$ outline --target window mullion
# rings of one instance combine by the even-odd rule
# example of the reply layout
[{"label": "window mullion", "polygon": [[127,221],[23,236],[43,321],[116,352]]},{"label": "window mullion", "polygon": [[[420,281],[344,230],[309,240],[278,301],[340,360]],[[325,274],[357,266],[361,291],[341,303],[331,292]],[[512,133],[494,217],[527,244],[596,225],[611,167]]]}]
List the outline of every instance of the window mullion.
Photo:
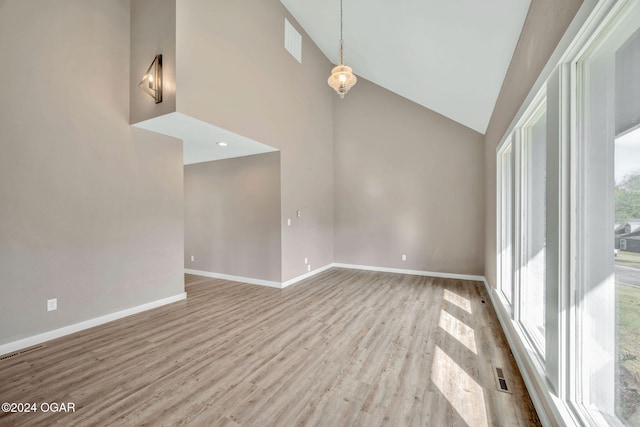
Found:
[{"label": "window mullion", "polygon": [[522,235],[523,211],[522,207],[523,193],[523,184],[522,173],[523,167],[522,132],[521,128],[514,129],[514,139],[512,149],[514,154],[513,159],[514,180],[513,207],[514,220],[513,225],[513,239],[512,244],[514,248],[513,265],[512,298],[512,303],[513,311],[512,316],[515,321],[521,322],[521,288],[523,268],[522,251]]}]

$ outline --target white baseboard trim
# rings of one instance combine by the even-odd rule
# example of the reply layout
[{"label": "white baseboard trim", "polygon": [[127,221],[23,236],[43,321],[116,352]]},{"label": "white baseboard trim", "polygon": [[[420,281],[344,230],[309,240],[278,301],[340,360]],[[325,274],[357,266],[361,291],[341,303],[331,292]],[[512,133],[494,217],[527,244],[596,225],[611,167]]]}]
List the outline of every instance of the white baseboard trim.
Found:
[{"label": "white baseboard trim", "polygon": [[[497,296],[485,278],[482,278],[493,307],[506,338],[526,387],[539,418],[543,426],[562,425],[551,421],[543,403],[542,398],[538,393],[530,372],[535,372],[535,368],[530,360],[528,355],[522,354],[520,350],[525,344],[516,345],[516,341],[520,341],[518,337],[513,336],[518,334],[513,332],[511,325],[512,320],[505,315],[505,311]],[[551,396],[544,396],[545,400],[551,399]],[[554,402],[550,402],[552,406],[556,406]],[[543,387],[547,387],[543,381]]]},{"label": "white baseboard trim", "polygon": [[303,280],[325,271],[335,266],[335,264],[331,263],[319,268],[289,280],[282,283],[282,289]]},{"label": "white baseboard trim", "polygon": [[486,279],[482,276],[448,273],[401,269],[393,268],[370,266],[336,263],[331,263],[307,273],[281,283],[276,281],[270,281],[240,276],[229,275],[225,274],[191,269],[184,269],[185,273],[206,277],[214,278],[233,281],[250,284],[279,288],[284,288],[311,277],[334,267],[341,268],[371,271],[387,272],[391,273],[424,276],[441,278],[445,278],[483,282]]},{"label": "white baseboard trim", "polygon": [[250,284],[279,288],[284,288],[311,277],[334,267],[360,270],[375,271],[433,277],[477,281],[483,281],[485,277],[481,276],[447,273],[423,271],[381,267],[357,265],[338,263],[331,263],[307,273],[283,282],[271,281],[247,277],[230,275],[219,273],[190,269],[185,269],[184,273],[201,276]]},{"label": "white baseboard trim", "polygon": [[338,263],[334,263],[333,267],[362,270],[384,272],[432,277],[443,278],[458,279],[463,280],[478,281],[482,282],[485,278],[482,276],[435,272],[416,270],[412,270],[393,268],[369,266],[357,265]]},{"label": "white baseboard trim", "polygon": [[276,281],[270,281],[258,279],[247,277],[230,275],[212,272],[190,269],[185,269],[185,274],[190,274],[207,277],[238,282],[250,284],[279,288],[283,287],[281,283]]},{"label": "white baseboard trim", "polygon": [[185,274],[191,274],[200,276],[233,281],[255,285],[265,286],[277,288],[284,288],[289,286],[327,270],[335,265],[329,264],[284,282],[270,281],[247,277],[230,275],[212,272],[190,269],[185,269]]},{"label": "white baseboard trim", "polygon": [[186,299],[186,291],[173,296],[143,304],[113,313],[77,323],[22,339],[5,344],[0,345],[0,355],[10,353],[77,332],[97,326],[135,314],[175,302]]}]

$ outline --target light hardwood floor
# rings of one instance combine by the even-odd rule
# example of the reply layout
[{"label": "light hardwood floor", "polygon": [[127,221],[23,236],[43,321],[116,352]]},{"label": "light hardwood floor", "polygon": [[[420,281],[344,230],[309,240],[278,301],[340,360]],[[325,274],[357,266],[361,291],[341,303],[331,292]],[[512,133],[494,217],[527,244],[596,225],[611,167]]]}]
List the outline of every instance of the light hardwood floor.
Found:
[{"label": "light hardwood floor", "polygon": [[[46,343],[46,348],[0,361],[0,402],[74,402],[76,413],[48,413],[0,414],[0,425],[131,426],[147,425],[264,426],[525,426],[540,425],[482,284],[477,282],[351,270],[335,268],[283,290],[186,275],[188,299]],[[498,392],[492,366],[504,368],[511,393]]]}]

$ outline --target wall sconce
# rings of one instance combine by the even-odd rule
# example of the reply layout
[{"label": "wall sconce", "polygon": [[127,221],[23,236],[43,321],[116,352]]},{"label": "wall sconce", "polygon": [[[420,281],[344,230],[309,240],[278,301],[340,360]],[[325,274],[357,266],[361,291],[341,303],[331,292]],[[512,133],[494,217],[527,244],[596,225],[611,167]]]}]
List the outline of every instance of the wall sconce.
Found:
[{"label": "wall sconce", "polygon": [[142,89],[154,99],[156,104],[162,102],[162,55],[158,53],[145,74],[139,84]]}]

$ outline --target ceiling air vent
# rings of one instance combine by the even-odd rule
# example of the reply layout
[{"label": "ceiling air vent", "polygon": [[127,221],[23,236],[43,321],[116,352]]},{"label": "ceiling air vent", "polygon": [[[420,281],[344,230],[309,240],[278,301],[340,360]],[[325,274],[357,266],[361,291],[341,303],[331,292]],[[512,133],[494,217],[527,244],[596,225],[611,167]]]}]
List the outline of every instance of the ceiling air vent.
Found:
[{"label": "ceiling air vent", "polygon": [[302,49],[302,38],[300,34],[296,30],[292,24],[285,18],[285,32],[284,45],[286,50],[300,63],[302,62],[301,54],[302,54],[301,47]]}]

